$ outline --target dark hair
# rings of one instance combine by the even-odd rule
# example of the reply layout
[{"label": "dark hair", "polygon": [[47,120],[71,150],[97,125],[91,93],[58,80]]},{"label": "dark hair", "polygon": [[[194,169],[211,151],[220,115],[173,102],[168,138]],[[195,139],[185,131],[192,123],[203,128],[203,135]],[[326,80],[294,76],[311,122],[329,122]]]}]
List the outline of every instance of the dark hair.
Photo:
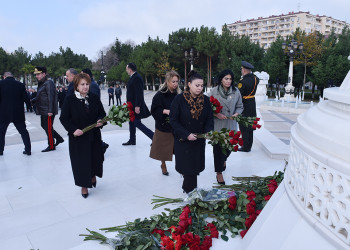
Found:
[{"label": "dark hair", "polygon": [[234,86],[234,74],[230,69],[226,69],[222,71],[221,71],[218,76],[218,81],[217,85],[220,85],[223,78],[227,75],[231,75],[232,79],[231,87],[232,86]]},{"label": "dark hair", "polygon": [[187,78],[187,82],[185,88],[186,89],[188,89],[188,83],[198,79],[203,80],[203,78],[200,74],[193,70],[192,70],[188,73]]},{"label": "dark hair", "polygon": [[82,70],[82,72],[88,74],[92,80],[93,74],[92,76],[92,71],[88,68],[86,68]]},{"label": "dark hair", "polygon": [[136,70],[137,72],[137,67],[135,63],[131,62],[127,64],[127,67],[131,69],[131,70],[135,72]]},{"label": "dark hair", "polygon": [[78,88],[79,82],[83,79],[85,79],[90,86],[91,82],[91,79],[89,75],[85,73],[77,73],[79,74],[75,75],[73,80],[74,86],[74,90],[78,91],[77,90],[77,86]]}]

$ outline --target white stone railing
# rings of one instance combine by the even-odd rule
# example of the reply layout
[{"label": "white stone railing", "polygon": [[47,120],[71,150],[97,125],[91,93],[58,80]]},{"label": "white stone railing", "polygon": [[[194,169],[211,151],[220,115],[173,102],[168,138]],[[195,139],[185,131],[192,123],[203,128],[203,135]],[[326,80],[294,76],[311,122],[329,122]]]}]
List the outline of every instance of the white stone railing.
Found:
[{"label": "white stone railing", "polygon": [[324,93],[327,100],[310,109],[305,113],[299,116],[297,124],[293,125],[291,133],[290,155],[285,175],[285,185],[288,195],[299,210],[313,225],[320,232],[326,237],[333,240],[341,246],[350,247],[350,134],[349,130],[350,120],[350,95],[339,88],[331,88]]}]

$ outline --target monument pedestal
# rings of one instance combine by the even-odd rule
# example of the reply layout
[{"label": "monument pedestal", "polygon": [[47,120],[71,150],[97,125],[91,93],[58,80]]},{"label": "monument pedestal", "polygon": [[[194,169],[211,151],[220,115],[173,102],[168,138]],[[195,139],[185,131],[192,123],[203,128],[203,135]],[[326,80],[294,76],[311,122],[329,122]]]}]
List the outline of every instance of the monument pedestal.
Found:
[{"label": "monument pedestal", "polygon": [[281,184],[244,239],[247,249],[350,249],[350,142],[350,131],[347,127],[350,123],[350,71],[342,84],[340,88],[329,88],[324,91],[325,100],[299,116],[298,121],[292,128],[291,133],[290,154],[283,184]]}]

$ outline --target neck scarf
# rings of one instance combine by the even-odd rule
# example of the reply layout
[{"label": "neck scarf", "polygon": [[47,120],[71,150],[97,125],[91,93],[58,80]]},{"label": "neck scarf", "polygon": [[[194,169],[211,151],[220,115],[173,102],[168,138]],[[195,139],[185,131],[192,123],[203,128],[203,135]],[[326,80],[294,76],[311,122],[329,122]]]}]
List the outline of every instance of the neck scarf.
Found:
[{"label": "neck scarf", "polygon": [[87,94],[85,97],[81,96],[80,92],[76,91],[75,92],[75,96],[80,100],[81,100],[85,107],[86,111],[90,110],[89,109],[89,105],[88,98],[89,98]]},{"label": "neck scarf", "polygon": [[198,119],[202,112],[204,104],[204,97],[202,92],[197,98],[193,98],[189,90],[185,90],[183,93],[184,97],[188,104],[189,104],[190,108],[191,117],[194,119],[198,120]]},{"label": "neck scarf", "polygon": [[233,90],[232,86],[231,85],[227,91],[225,91],[224,87],[220,84],[218,87],[218,91],[221,97],[225,99],[232,94]]}]

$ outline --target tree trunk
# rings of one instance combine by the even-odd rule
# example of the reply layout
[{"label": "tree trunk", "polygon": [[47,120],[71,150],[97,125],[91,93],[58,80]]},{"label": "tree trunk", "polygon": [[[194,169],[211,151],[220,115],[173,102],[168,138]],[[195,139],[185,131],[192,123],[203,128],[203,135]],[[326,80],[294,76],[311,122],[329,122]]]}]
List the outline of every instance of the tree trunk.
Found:
[{"label": "tree trunk", "polygon": [[210,55],[210,77],[209,82],[207,87],[210,88],[211,86],[212,72],[212,58]]},{"label": "tree trunk", "polygon": [[209,83],[209,79],[210,75],[209,77],[210,72],[209,57],[208,55],[207,58],[207,87]]}]

